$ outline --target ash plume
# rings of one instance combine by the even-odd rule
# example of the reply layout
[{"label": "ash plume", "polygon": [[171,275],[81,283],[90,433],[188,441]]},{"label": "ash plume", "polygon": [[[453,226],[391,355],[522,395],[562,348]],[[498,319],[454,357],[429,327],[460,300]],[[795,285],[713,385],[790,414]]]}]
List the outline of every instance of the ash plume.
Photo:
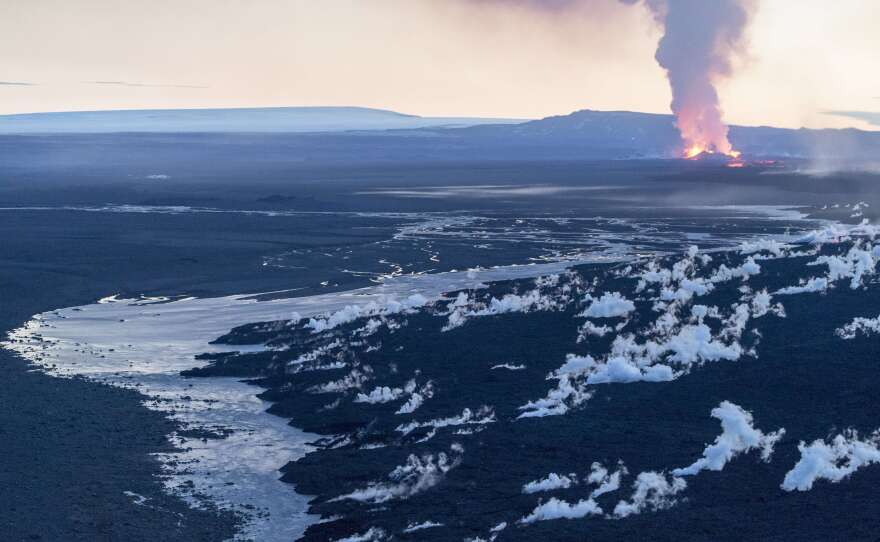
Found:
[{"label": "ash plume", "polygon": [[621,0],[627,4],[643,4],[649,9],[664,32],[654,57],[666,71],[673,97],[671,106],[683,142],[686,155],[691,156],[707,151],[732,155],[734,151],[728,139],[728,128],[722,120],[723,116],[716,85],[722,80],[731,76],[733,71],[732,60],[745,46],[744,34],[754,10],[755,0]]}]

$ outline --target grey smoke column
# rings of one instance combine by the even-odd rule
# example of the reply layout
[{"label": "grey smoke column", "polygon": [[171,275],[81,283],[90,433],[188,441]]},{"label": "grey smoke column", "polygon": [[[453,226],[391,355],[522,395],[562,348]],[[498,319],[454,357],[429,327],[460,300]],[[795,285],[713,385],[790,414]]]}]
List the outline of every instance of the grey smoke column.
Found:
[{"label": "grey smoke column", "polygon": [[676,118],[686,154],[694,155],[707,150],[731,155],[733,149],[727,137],[728,130],[723,120],[716,84],[721,80],[732,75],[732,57],[744,47],[744,33],[754,10],[754,0],[621,0],[628,4],[644,3],[664,31],[655,56],[659,64],[666,70],[673,96],[671,107]]}]

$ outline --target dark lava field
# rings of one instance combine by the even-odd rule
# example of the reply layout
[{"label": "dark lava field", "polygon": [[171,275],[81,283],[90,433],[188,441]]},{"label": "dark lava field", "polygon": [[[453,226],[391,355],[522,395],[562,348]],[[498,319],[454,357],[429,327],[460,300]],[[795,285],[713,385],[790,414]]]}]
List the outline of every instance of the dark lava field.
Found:
[{"label": "dark lava field", "polygon": [[[165,146],[78,162],[74,154],[28,167],[27,154],[44,152],[45,141],[5,138],[0,146],[0,174],[9,181],[0,188],[0,304],[6,334],[40,313],[94,304],[104,297],[189,296],[201,299],[242,294],[297,304],[412,279],[412,296],[268,320],[239,319],[212,339],[233,353],[207,352],[173,376],[185,384],[225,377],[246,381],[267,404],[265,417],[311,433],[312,452],[270,465],[271,476],[310,501],[303,540],[874,540],[873,519],[880,512],[877,353],[880,307],[874,226],[879,204],[872,175],[804,176],[798,162],[736,169],[673,160],[295,163],[265,157],[254,166],[201,146],[216,159],[192,161]],[[171,434],[201,434],[133,387],[111,387],[88,374],[62,379],[52,368],[4,348],[0,402],[0,539],[9,540],[224,540],[264,517],[203,495],[197,504],[165,486],[169,475],[160,457],[175,448]],[[501,279],[478,287],[431,292],[419,288],[441,274],[516,265],[553,265],[555,270]],[[229,438],[221,431],[206,431],[203,440]]]}]

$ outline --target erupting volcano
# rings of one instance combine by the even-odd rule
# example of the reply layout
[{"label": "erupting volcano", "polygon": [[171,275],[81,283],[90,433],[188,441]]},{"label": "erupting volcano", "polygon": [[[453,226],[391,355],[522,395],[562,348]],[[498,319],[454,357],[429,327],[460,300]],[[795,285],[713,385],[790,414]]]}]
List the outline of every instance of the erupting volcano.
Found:
[{"label": "erupting volcano", "polygon": [[[694,159],[708,155],[723,155],[737,160],[740,155],[728,139],[728,129],[724,121],[716,85],[722,80],[731,76],[733,71],[732,59],[744,46],[744,33],[753,10],[753,0],[642,0],[664,31],[654,57],[666,71],[672,92],[671,108],[676,117],[676,124],[682,139],[682,157]],[[641,0],[623,0],[632,4]]]},{"label": "erupting volcano", "polygon": [[741,152],[731,149],[725,152],[718,151],[714,148],[708,147],[702,144],[694,144],[684,150],[684,157],[688,159],[697,159],[709,155],[716,155],[716,154],[728,157],[732,159],[739,159],[741,156]]}]

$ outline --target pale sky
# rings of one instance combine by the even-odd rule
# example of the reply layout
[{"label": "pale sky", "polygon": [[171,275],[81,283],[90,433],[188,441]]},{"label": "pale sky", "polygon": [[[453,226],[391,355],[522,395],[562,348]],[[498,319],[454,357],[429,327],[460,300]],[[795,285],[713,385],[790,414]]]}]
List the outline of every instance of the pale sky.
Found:
[{"label": "pale sky", "polygon": [[[327,105],[359,105],[429,116],[473,116],[535,118],[585,109],[668,112],[670,93],[664,76],[653,57],[659,33],[644,8],[622,5],[616,0],[580,0],[575,7],[541,11],[530,8],[527,0],[0,0],[0,114],[76,110]],[[762,0],[750,30],[750,56],[741,60],[737,77],[720,87],[727,122],[792,127],[869,127],[864,121],[826,115],[829,110],[880,111],[880,2],[871,0]]]}]

